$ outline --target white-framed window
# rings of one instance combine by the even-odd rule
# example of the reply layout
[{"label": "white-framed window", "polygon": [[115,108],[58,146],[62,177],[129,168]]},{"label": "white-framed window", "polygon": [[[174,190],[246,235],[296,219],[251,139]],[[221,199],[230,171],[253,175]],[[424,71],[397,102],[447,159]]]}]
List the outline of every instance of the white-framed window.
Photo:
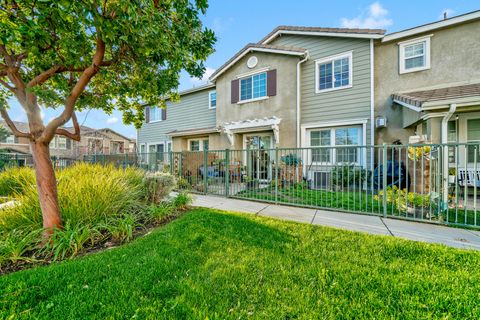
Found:
[{"label": "white-framed window", "polygon": [[60,149],[67,149],[67,138],[65,137],[57,137],[57,148]]},{"label": "white-framed window", "polygon": [[146,144],[140,144],[140,153],[142,154],[146,153]]},{"label": "white-framed window", "polygon": [[217,98],[216,91],[210,91],[209,94],[209,109],[215,109],[216,107],[217,102]]},{"label": "white-framed window", "polygon": [[6,137],[6,143],[9,144],[15,144],[15,137],[14,135],[10,135]]},{"label": "white-framed window", "polygon": [[398,43],[399,47],[399,70],[400,74],[419,71],[430,69],[430,45],[431,35],[420,38],[418,38]]},{"label": "white-framed window", "polygon": [[159,107],[150,107],[150,111],[149,116],[150,116],[149,121],[150,122],[162,121],[162,117],[163,109]]},{"label": "white-framed window", "polygon": [[267,96],[267,72],[263,72],[256,74],[240,79],[239,84],[240,88],[240,102],[245,101],[263,98]]},{"label": "white-framed window", "polygon": [[209,142],[208,138],[201,138],[197,139],[192,139],[188,140],[188,150],[191,151],[201,151],[208,150],[209,146]]},{"label": "white-framed window", "polygon": [[352,52],[348,52],[337,55],[315,60],[315,73],[316,93],[318,93],[352,87],[353,83],[352,62]]},{"label": "white-framed window", "polygon": [[[339,163],[360,163],[361,152],[360,148],[354,147],[362,144],[362,126],[349,126],[347,127],[338,127],[313,129],[309,130],[310,147],[312,147],[311,154],[311,162],[316,163],[330,164]],[[324,147],[322,148],[314,148],[316,147]]]}]

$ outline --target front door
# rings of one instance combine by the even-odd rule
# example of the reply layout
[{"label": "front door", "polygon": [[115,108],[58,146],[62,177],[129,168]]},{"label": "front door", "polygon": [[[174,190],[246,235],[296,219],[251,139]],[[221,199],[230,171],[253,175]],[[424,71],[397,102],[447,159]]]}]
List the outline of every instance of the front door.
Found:
[{"label": "front door", "polygon": [[271,163],[272,135],[247,135],[245,138],[247,153],[247,166],[248,174],[251,178],[264,181],[271,179]]}]

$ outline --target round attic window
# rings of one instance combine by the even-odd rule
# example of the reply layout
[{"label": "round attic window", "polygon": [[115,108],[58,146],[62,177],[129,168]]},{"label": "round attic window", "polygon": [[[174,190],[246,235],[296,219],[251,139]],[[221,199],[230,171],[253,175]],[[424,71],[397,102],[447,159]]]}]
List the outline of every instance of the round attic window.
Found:
[{"label": "round attic window", "polygon": [[258,61],[257,57],[256,56],[252,56],[248,59],[247,63],[247,67],[251,69],[255,67],[257,65]]}]

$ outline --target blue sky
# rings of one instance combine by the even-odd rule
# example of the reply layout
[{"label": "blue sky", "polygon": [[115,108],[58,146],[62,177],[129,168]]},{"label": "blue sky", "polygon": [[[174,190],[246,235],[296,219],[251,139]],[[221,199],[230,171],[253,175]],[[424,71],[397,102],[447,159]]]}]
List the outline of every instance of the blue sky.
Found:
[{"label": "blue sky", "polygon": [[[445,11],[451,16],[457,15],[480,9],[480,2],[472,0],[435,0],[397,1],[399,0],[365,1],[283,0],[210,0],[208,13],[203,17],[204,24],[216,32],[218,40],[215,46],[216,51],[206,62],[207,69],[203,79],[191,79],[186,73],[182,73],[180,90],[186,89],[203,84],[211,73],[249,42],[256,42],[278,25],[316,26],[327,27],[351,27],[382,28],[387,29],[387,33],[396,31],[439,20]],[[111,115],[95,110],[78,114],[79,122],[95,128],[109,127],[133,138],[136,132],[133,126],[127,126],[122,123],[122,115],[116,111]],[[19,121],[25,121],[25,117],[23,112],[16,101],[12,100],[10,114],[13,119]],[[45,123],[58,113],[54,110],[50,110],[46,107],[43,111]]]}]

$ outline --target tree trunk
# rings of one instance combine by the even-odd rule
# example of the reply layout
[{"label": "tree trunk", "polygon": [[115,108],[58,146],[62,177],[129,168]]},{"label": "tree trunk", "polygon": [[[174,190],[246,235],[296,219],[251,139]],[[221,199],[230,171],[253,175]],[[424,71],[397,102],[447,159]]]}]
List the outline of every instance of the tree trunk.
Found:
[{"label": "tree trunk", "polygon": [[34,141],[30,143],[31,147],[35,169],[38,194],[43,218],[43,226],[45,230],[45,236],[48,236],[53,233],[54,228],[61,228],[61,220],[56,180],[52,162],[50,156],[49,146],[43,143]]}]

